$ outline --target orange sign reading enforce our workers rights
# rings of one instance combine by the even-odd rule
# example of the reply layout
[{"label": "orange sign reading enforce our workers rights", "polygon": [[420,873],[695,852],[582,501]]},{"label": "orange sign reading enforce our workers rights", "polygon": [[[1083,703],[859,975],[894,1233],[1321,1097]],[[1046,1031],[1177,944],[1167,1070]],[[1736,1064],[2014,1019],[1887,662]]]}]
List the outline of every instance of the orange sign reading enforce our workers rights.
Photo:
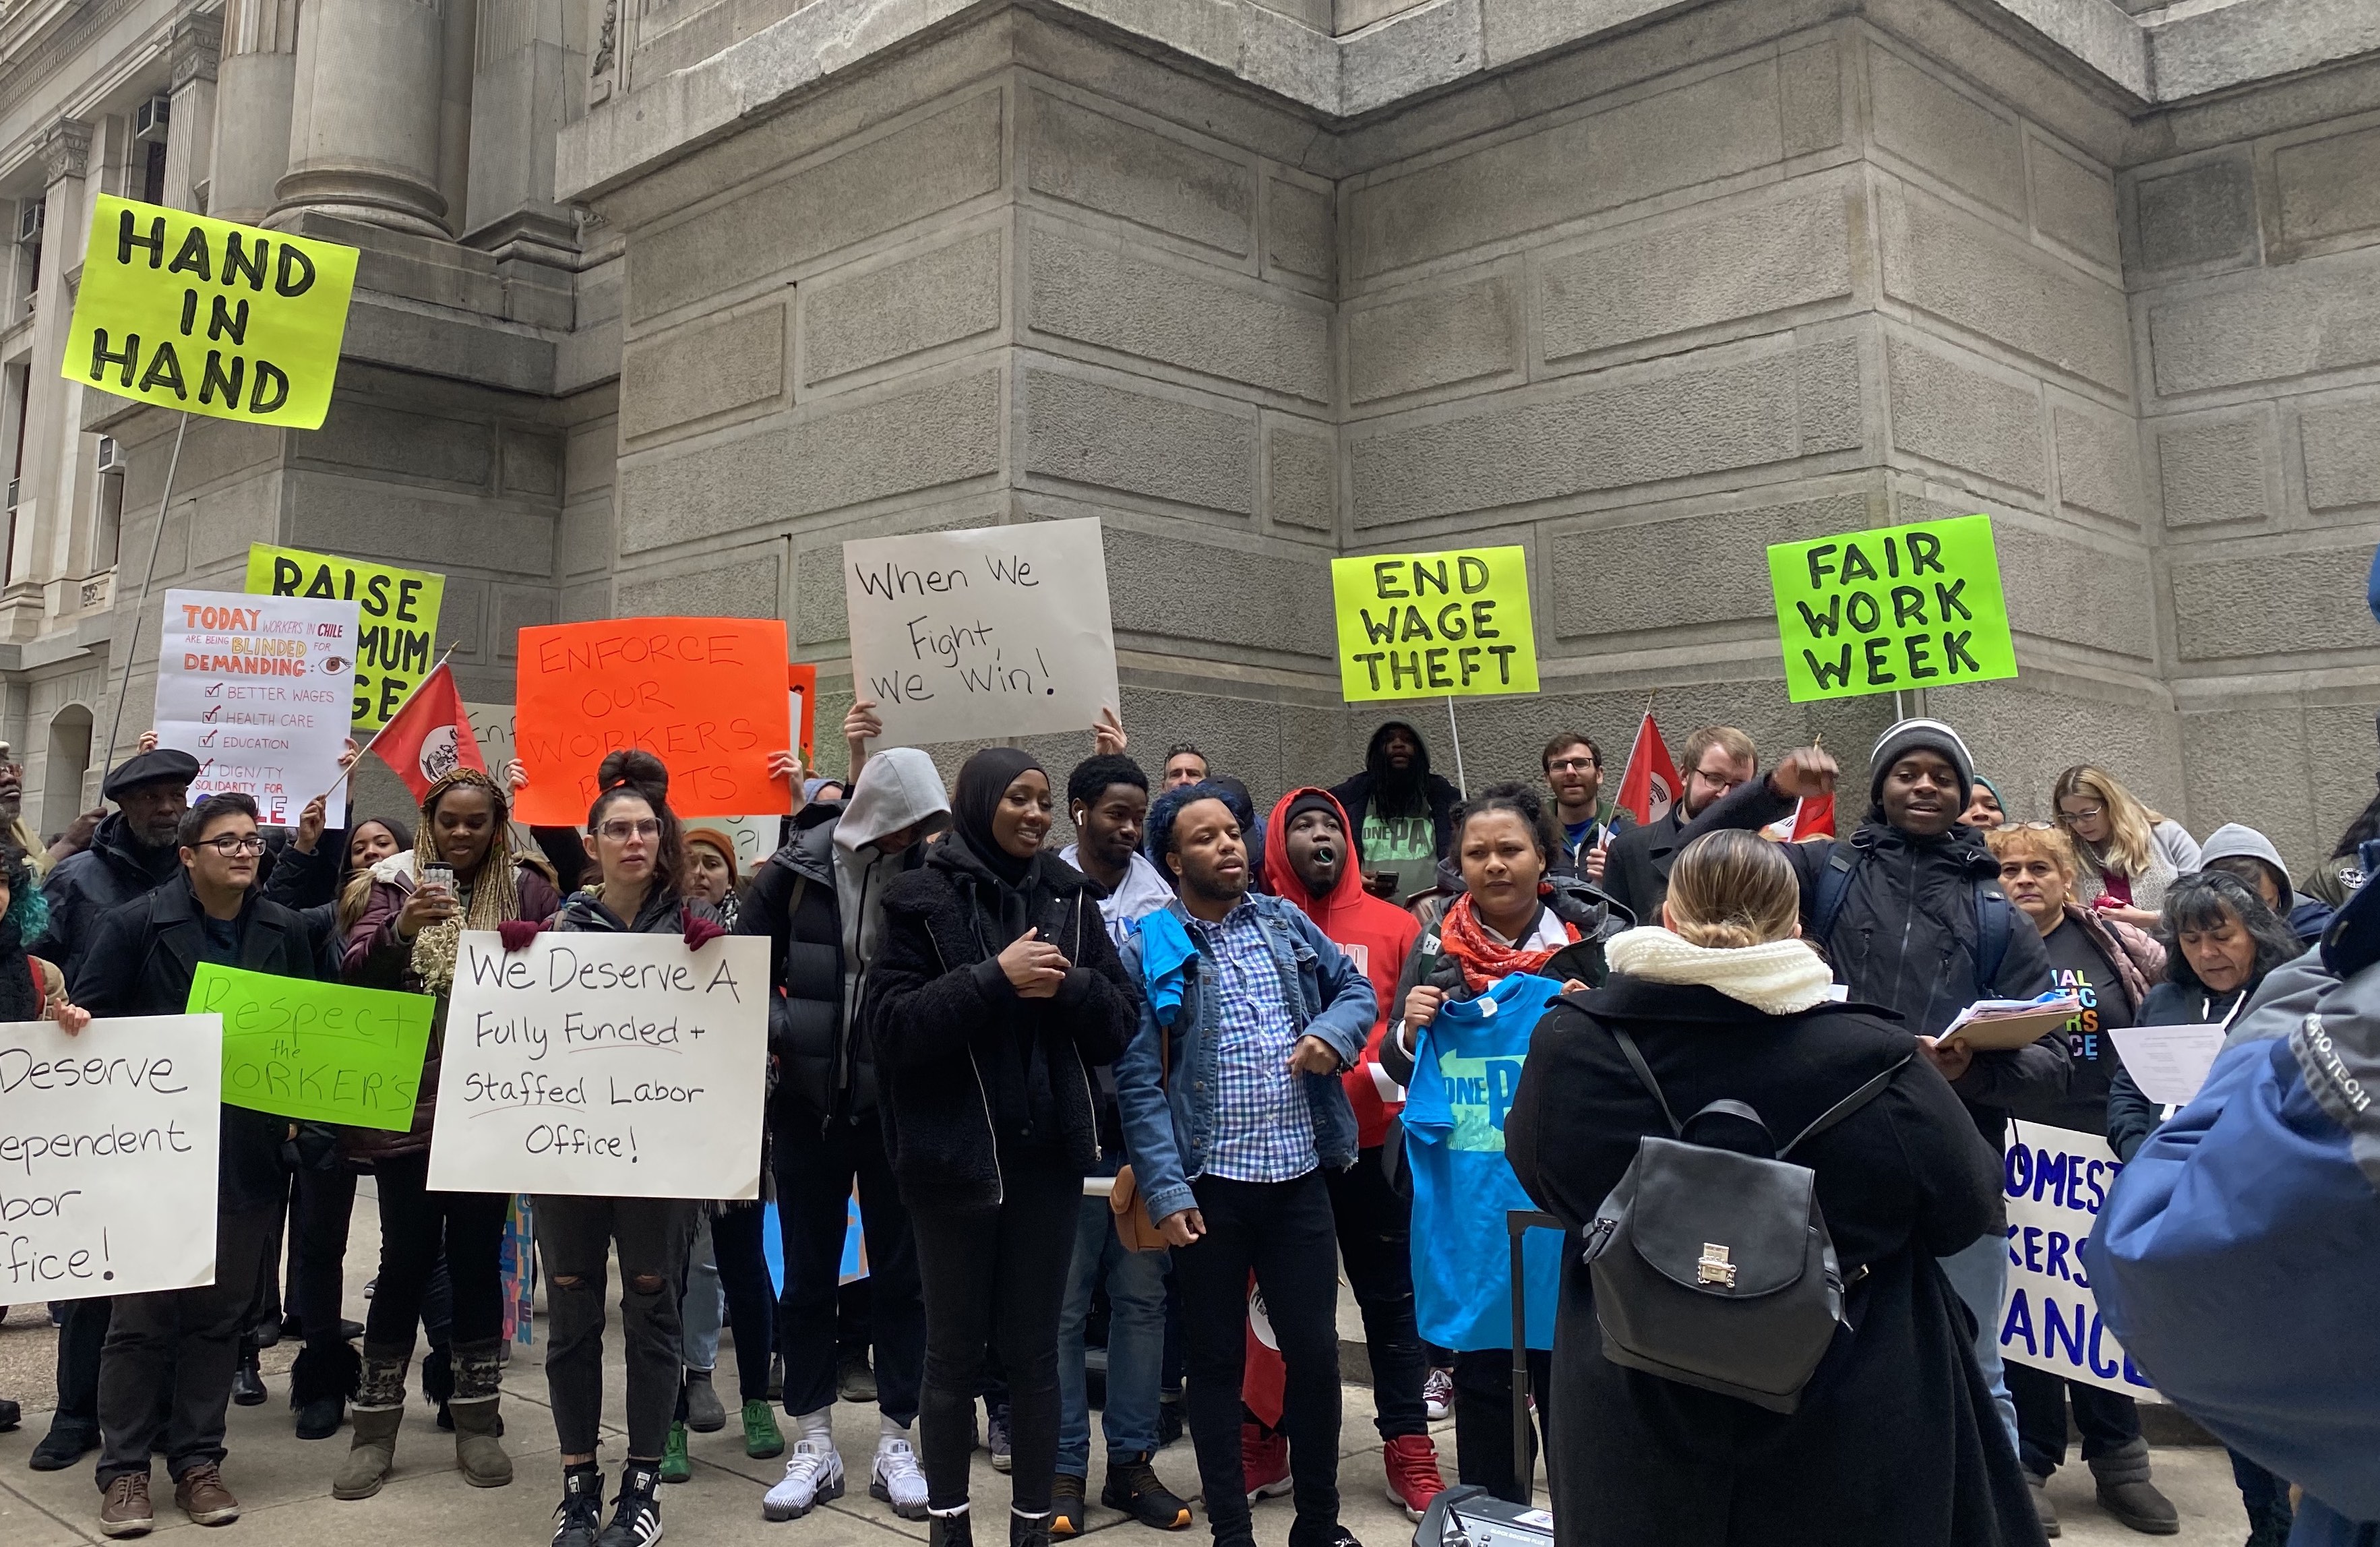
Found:
[{"label": "orange sign reading enforce our workers rights", "polygon": [[513,812],[517,820],[541,825],[581,827],[598,790],[597,765],[609,751],[632,747],[650,751],[668,765],[670,806],[681,816],[737,816],[790,810],[790,786],[767,774],[770,756],[794,746],[788,702],[785,627],[781,620],[647,616],[520,629],[516,702],[516,752],[530,778]]}]

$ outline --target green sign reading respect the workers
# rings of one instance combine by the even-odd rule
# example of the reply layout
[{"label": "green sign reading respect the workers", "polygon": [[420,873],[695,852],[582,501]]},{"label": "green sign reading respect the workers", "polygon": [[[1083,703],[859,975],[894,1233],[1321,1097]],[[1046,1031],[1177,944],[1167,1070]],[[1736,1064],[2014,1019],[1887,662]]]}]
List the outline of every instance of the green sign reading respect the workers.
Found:
[{"label": "green sign reading respect the workers", "polygon": [[1769,546],[1767,553],[1790,698],[1799,702],[2016,676],[2017,665],[1988,515],[1979,514]]},{"label": "green sign reading respect the workers", "polygon": [[187,1011],[221,1015],[223,1027],[223,1102],[304,1121],[405,1132],[411,1127],[436,1003],[432,996],[293,979],[202,963],[196,968]]}]

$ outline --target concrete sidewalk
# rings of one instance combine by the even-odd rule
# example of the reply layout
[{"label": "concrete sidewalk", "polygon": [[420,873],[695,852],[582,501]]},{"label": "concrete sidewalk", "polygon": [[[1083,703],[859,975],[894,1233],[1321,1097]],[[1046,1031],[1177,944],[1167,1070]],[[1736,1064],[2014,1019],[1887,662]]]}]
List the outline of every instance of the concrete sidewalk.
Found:
[{"label": "concrete sidewalk", "polygon": [[[231,1409],[225,1479],[247,1510],[225,1547],[544,1547],[559,1494],[558,1456],[542,1373],[542,1343],[516,1350],[506,1373],[504,1410],[516,1481],[503,1490],[468,1488],[455,1467],[452,1437],[435,1429],[431,1409],[419,1398],[418,1369],[392,1480],[373,1500],[346,1504],[330,1498],[329,1481],[348,1444],[348,1434],[310,1443],[294,1438],[285,1371],[296,1350],[287,1346],[266,1352],[268,1403]],[[693,1437],[694,1480],[662,1490],[664,1529],[676,1542],[766,1540],[774,1547],[892,1547],[895,1535],[924,1541],[926,1524],[901,1520],[866,1492],[878,1419],[874,1407],[838,1404],[835,1431],[849,1478],[846,1497],[795,1523],[763,1523],[760,1495],[782,1473],[783,1461],[747,1458],[735,1418],[732,1354],[722,1349],[719,1380],[731,1419],[724,1431]],[[23,1428],[0,1437],[0,1528],[8,1547],[80,1547],[102,1542],[91,1463],[60,1473],[32,1473],[25,1459],[48,1423],[54,1337],[40,1307],[22,1306],[0,1328],[0,1376],[26,1408]],[[2245,1521],[2223,1451],[2203,1445],[2158,1449],[2157,1481],[2183,1513],[2182,1547],[2228,1547],[2245,1537]],[[1368,1389],[1346,1387],[1342,1440],[1342,1520],[1367,1547],[1402,1547],[1414,1529],[1387,1496]],[[2065,1519],[2064,1541],[2110,1547],[2142,1541],[2096,1508],[2087,1473],[2078,1463],[2062,1469],[2050,1484]],[[355,1218],[346,1277],[348,1316],[362,1319],[362,1287],[377,1266],[377,1215],[367,1177]],[[603,1463],[613,1480],[625,1445],[614,1274],[614,1325],[608,1342]],[[999,1509],[1009,1484],[978,1451],[973,1494],[988,1529],[978,1530],[980,1547],[1005,1547]],[[161,1468],[152,1485],[159,1526],[152,1538],[192,1544],[204,1530],[179,1516]],[[1157,1538],[1096,1502],[1100,1480],[1095,1458],[1089,1528],[1121,1547]],[[1198,1495],[1196,1462],[1186,1438],[1159,1455],[1158,1470],[1185,1498]],[[1284,1547],[1293,1513],[1282,1498],[1256,1509],[1260,1547]],[[1454,1443],[1451,1422],[1436,1426],[1442,1469],[1453,1479]],[[1181,1541],[1208,1541],[1204,1513]]]}]

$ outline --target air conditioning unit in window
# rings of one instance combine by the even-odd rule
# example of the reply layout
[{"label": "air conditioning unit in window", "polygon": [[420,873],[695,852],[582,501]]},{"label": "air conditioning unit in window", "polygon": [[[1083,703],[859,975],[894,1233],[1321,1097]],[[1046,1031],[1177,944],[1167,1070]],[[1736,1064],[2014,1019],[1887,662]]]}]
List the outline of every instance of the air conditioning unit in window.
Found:
[{"label": "air conditioning unit in window", "polygon": [[103,435],[99,438],[98,459],[98,470],[103,473],[121,471],[126,464],[118,444],[114,437]]},{"label": "air conditioning unit in window", "polygon": [[45,204],[43,201],[36,199],[20,202],[17,239],[21,245],[38,240],[43,229],[45,218]]},{"label": "air conditioning unit in window", "polygon": [[136,108],[133,120],[134,139],[140,141],[163,141],[167,138],[170,109],[170,96],[159,95],[146,100]]},{"label": "air conditioning unit in window", "polygon": [[6,506],[0,508],[7,512],[14,512],[18,505],[20,480],[12,478],[6,485]]}]

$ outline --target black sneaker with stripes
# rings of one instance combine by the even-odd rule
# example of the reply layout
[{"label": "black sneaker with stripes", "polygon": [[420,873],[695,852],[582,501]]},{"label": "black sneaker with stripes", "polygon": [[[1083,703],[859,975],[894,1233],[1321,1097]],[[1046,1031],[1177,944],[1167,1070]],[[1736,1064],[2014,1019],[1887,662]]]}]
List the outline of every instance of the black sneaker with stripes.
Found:
[{"label": "black sneaker with stripes", "polygon": [[557,1523],[552,1547],[594,1547],[602,1524],[601,1513],[603,1476],[596,1467],[589,1465],[568,1468],[565,1476],[565,1497],[555,1513]]},{"label": "black sneaker with stripes", "polygon": [[624,1469],[613,1518],[595,1538],[593,1547],[651,1547],[662,1539],[662,1526],[657,1494],[659,1473],[656,1465],[631,1462]]}]

